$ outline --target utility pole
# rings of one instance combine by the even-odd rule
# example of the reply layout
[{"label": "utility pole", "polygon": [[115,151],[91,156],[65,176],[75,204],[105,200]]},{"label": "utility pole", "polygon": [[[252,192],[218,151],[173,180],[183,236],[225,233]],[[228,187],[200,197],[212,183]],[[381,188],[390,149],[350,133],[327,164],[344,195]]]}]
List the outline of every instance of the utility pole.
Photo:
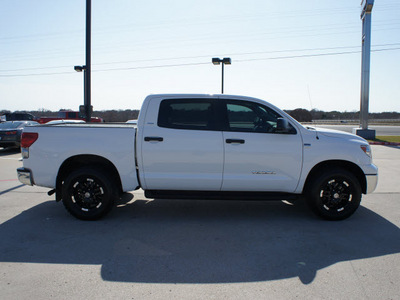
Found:
[{"label": "utility pole", "polygon": [[374,0],[362,0],[362,10],[361,14],[362,26],[362,57],[361,78],[360,113],[360,128],[354,128],[353,132],[362,137],[368,139],[375,139],[375,130],[368,129],[369,96],[370,78],[370,63],[371,41],[371,16]]}]

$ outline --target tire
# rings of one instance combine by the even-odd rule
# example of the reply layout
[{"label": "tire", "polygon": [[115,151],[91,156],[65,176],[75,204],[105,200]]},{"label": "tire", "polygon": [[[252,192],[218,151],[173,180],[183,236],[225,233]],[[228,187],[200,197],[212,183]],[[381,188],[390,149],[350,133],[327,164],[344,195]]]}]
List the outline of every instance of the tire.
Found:
[{"label": "tire", "polygon": [[107,214],[112,208],[117,197],[113,183],[104,171],[96,168],[84,167],[70,173],[66,178],[63,185],[62,194],[62,200],[65,207],[70,214],[79,219],[84,220],[96,220],[101,218]]},{"label": "tire", "polygon": [[360,204],[361,200],[361,187],[359,182],[355,176],[350,172],[344,169],[339,168],[335,168],[330,170],[324,170],[312,178],[308,185],[306,192],[306,196],[307,202],[313,212],[324,219],[331,220],[342,220],[348,218],[356,211]]}]

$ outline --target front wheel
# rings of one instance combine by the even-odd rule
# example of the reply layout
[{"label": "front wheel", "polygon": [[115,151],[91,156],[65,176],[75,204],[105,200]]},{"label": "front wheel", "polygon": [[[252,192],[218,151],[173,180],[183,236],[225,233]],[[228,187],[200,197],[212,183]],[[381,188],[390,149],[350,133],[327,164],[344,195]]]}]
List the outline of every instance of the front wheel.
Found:
[{"label": "front wheel", "polygon": [[313,178],[307,186],[306,193],[307,202],[314,213],[323,218],[329,220],[342,220],[347,218],[355,212],[359,206],[361,201],[361,188],[358,180],[353,174],[344,169],[338,168],[329,170],[325,170]]},{"label": "front wheel", "polygon": [[115,189],[111,181],[104,171],[94,168],[84,167],[72,172],[72,173],[67,176],[64,182],[62,192],[62,197],[63,203],[68,212],[78,219],[87,220],[94,220],[99,219],[108,213],[112,208],[116,197],[115,193]]}]

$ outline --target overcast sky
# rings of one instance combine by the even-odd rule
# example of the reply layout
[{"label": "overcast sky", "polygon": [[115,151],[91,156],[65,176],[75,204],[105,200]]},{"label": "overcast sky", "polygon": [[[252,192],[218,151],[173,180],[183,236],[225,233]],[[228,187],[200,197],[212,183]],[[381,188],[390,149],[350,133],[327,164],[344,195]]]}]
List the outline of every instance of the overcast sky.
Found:
[{"label": "overcast sky", "polygon": [[[361,0],[308,0],[300,1],[244,0],[240,1],[206,0],[197,1],[183,0],[154,1],[116,0],[92,0],[92,104],[95,110],[118,109],[139,109],[145,95],[157,93],[221,93],[221,67],[211,64],[211,57],[230,57],[233,64],[225,67],[225,93],[258,97],[285,109],[301,108],[326,110],[357,111],[360,107],[361,41]],[[63,108],[77,110],[83,102],[83,75],[74,71],[73,65],[85,65],[85,0],[0,0],[0,109],[15,110],[58,109]],[[372,16],[372,37],[370,103],[370,112],[400,111],[400,0],[375,0]]]}]

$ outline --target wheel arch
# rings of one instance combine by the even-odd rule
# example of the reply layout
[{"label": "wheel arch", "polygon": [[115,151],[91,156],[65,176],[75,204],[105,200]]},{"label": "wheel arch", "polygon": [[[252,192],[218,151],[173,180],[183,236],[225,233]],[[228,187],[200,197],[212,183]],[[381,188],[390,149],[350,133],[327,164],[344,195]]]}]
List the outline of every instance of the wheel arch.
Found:
[{"label": "wheel arch", "polygon": [[[118,193],[122,193],[122,185],[119,173],[117,169],[113,163],[107,159],[103,157],[95,155],[77,155],[69,158],[63,162],[58,172],[56,182],[56,188],[57,194],[61,196],[62,184],[68,174],[80,167],[93,167],[97,168],[106,172],[110,175],[110,178],[116,185]],[[62,199],[57,197],[57,201]]]},{"label": "wheel arch", "polygon": [[365,174],[359,166],[351,162],[343,160],[331,160],[325,161],[319,163],[312,168],[308,175],[304,185],[303,192],[307,189],[309,185],[313,178],[325,170],[331,168],[342,168],[352,173],[356,177],[360,184],[362,193],[364,194],[366,193],[367,185]]}]

